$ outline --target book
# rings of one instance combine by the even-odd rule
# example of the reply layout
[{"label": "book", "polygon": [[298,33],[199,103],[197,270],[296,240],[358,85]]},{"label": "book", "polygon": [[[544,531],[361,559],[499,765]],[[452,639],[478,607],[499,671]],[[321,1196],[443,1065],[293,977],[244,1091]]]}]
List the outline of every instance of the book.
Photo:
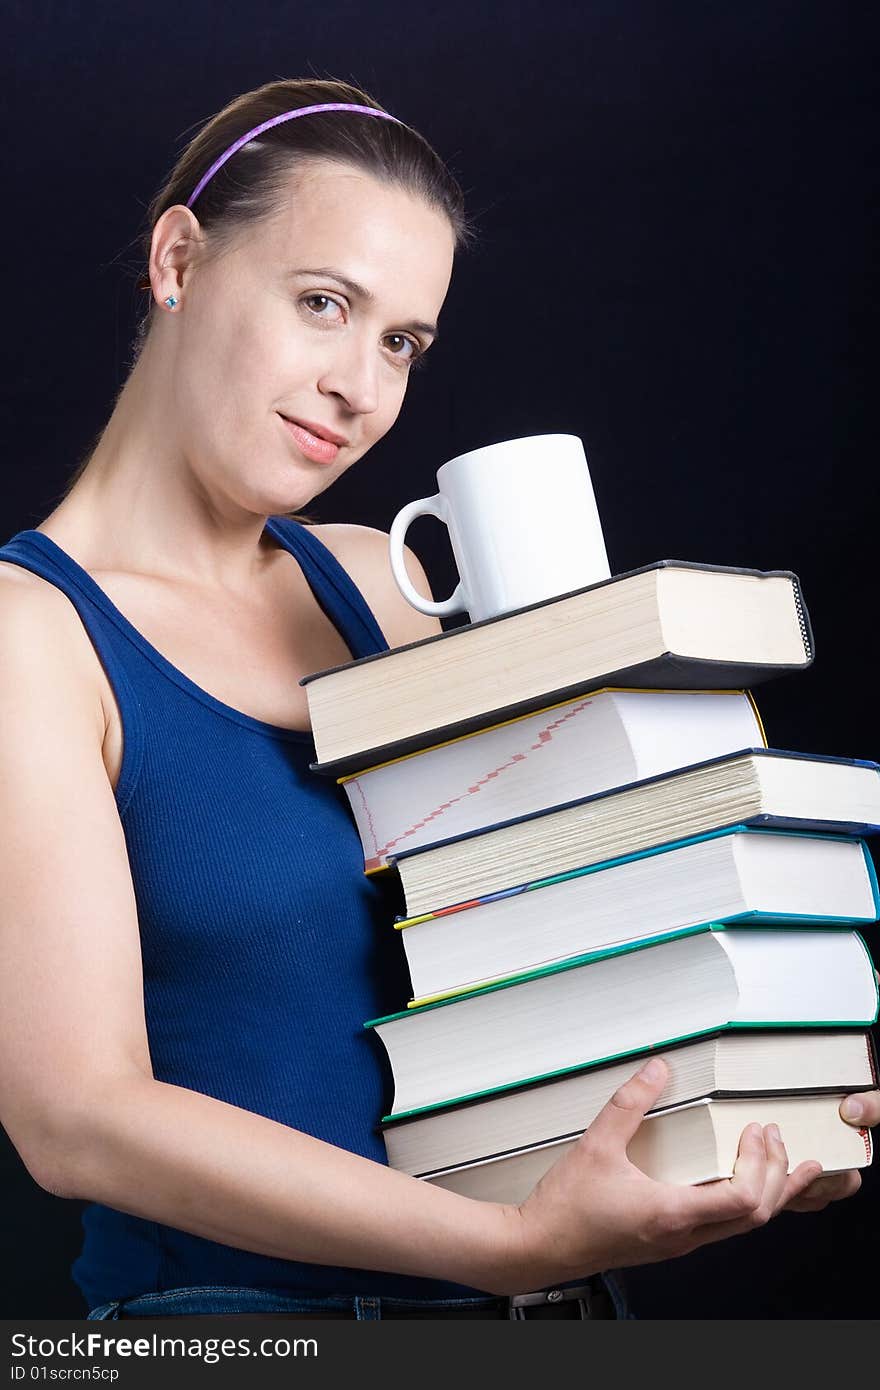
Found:
[{"label": "book", "polygon": [[634,1052],[717,1031],[753,1027],[866,1027],[877,1019],[877,982],[869,953],[859,933],[847,927],[816,929],[712,926],[695,928],[655,944],[626,946],[542,968],[520,978],[367,1022],[386,1049],[394,1081],[393,1114],[541,1076],[621,1058]]},{"label": "book", "polygon": [[[838,1095],[727,1099],[702,1099],[646,1117],[627,1149],[628,1157],[643,1173],[657,1181],[678,1184],[698,1184],[732,1176],[741,1134],[748,1123],[778,1124],[788,1153],[789,1171],[810,1158],[820,1161],[825,1173],[867,1167],[872,1161],[871,1131],[853,1126],[842,1119],[838,1108],[844,1093]],[[578,1141],[579,1133],[550,1142],[426,1176],[433,1184],[475,1199],[516,1204],[522,1202],[551,1165]]]},{"label": "book", "polygon": [[736,824],[760,824],[782,828],[862,835],[880,827],[880,767],[875,763],[803,754],[763,748],[754,748],[611,790],[389,857],[401,877],[407,917],[415,917],[526,883]]},{"label": "book", "polygon": [[[466,1101],[456,1098],[441,1107],[431,1107],[383,1119],[381,1130],[390,1167],[417,1176],[461,1165],[579,1132],[588,1127],[616,1090],[636,1072],[646,1056],[579,1070],[556,1078],[530,1080],[518,1086],[489,1092]],[[862,1031],[778,1030],[767,1032],[756,1030],[720,1033],[659,1050],[669,1069],[668,1079],[651,1113],[702,1098],[772,1097],[790,1094],[848,1093],[872,1089],[877,1083],[877,1065],[872,1036]]]},{"label": "book", "polygon": [[524,972],[571,957],[635,941],[655,939],[706,923],[785,923],[874,922],[880,914],[880,895],[873,863],[866,841],[738,826],[523,885],[468,903],[398,922],[416,1002],[420,1002]]},{"label": "book", "polygon": [[686,766],[747,747],[767,744],[751,693],[740,691],[655,691],[608,689],[595,692],[392,761],[339,780],[349,801],[364,851],[366,873],[386,867],[389,855]]},{"label": "book", "polygon": [[813,658],[812,633],[797,577],[787,570],[770,572],[665,560],[517,610],[308,675],[299,682],[306,688],[317,757],[313,770],[337,777],[602,687],[739,689],[780,673],[807,668]]}]

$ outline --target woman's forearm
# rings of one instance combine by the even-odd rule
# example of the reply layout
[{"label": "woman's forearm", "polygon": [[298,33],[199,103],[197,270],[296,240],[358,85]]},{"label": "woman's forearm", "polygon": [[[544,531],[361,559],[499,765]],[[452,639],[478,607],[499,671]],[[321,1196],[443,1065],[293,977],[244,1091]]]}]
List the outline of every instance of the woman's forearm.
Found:
[{"label": "woman's forearm", "polygon": [[516,1288],[514,1210],[458,1196],[318,1140],[275,1121],[199,1093],[146,1077],[121,1083],[92,1108],[90,1116],[65,1137],[66,1156],[61,1166],[64,1196],[98,1203],[220,1243],[277,1258],[433,1277],[497,1293]]}]

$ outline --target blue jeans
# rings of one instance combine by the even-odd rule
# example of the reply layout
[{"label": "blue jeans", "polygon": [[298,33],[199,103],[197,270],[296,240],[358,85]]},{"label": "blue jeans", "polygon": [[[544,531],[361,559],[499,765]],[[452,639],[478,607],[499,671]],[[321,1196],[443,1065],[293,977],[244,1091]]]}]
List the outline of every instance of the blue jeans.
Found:
[{"label": "blue jeans", "polygon": [[[223,1286],[202,1286],[171,1289],[108,1302],[89,1311],[88,1320],[108,1320],[132,1317],[158,1317],[176,1315],[199,1315],[233,1313],[307,1313],[318,1310],[337,1311],[342,1318],[354,1316],[359,1320],[381,1320],[383,1307],[392,1315],[396,1310],[409,1311],[416,1317],[420,1309],[429,1314],[434,1309],[460,1309],[464,1317],[471,1310],[496,1308],[501,1300],[491,1296],[445,1300],[407,1299],[371,1296],[335,1295],[304,1297],[280,1290]],[[611,1298],[617,1318],[630,1318],[622,1288],[613,1274],[603,1274],[602,1280]]]}]

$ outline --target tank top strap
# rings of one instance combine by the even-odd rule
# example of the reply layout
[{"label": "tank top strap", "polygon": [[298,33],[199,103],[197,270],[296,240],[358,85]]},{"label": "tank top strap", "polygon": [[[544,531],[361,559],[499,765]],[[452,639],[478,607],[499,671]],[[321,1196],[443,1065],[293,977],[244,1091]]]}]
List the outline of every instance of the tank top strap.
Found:
[{"label": "tank top strap", "polygon": [[123,813],[137,781],[144,752],[144,717],[142,707],[126,668],[127,644],[121,641],[114,609],[96,583],[44,534],[36,531],[25,531],[17,534],[0,547],[0,561],[17,564],[51,583],[66,595],[74,607],[99,658],[115,695],[122,723],[125,752],[122,769],[115,792],[119,814]]},{"label": "tank top strap", "polygon": [[268,519],[266,528],[298,561],[319,605],[344,638],[355,659],[388,650],[389,645],[374,615],[361,592],[333,553],[304,525],[289,518],[275,516]]}]

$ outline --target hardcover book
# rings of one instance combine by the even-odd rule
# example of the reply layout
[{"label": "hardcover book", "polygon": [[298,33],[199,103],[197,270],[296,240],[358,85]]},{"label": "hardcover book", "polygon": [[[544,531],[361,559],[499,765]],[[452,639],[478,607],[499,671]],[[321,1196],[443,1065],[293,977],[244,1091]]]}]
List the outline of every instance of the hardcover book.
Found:
[{"label": "hardcover book", "polygon": [[[868,1167],[872,1160],[871,1131],[850,1125],[838,1114],[842,1095],[728,1099],[704,1098],[651,1116],[644,1121],[626,1151],[631,1162],[654,1181],[691,1185],[732,1177],[742,1130],[750,1123],[778,1123],[789,1158],[789,1172],[805,1160],[818,1160],[826,1173]],[[516,1204],[522,1202],[550,1166],[578,1141],[579,1133],[482,1161],[426,1175],[431,1183],[474,1199]]]},{"label": "hardcover book", "polygon": [[606,686],[669,689],[742,689],[781,672],[806,668],[814,658],[810,623],[796,576],[786,570],[769,572],[665,560],[545,601],[304,677],[317,755],[314,770],[338,777]]}]

